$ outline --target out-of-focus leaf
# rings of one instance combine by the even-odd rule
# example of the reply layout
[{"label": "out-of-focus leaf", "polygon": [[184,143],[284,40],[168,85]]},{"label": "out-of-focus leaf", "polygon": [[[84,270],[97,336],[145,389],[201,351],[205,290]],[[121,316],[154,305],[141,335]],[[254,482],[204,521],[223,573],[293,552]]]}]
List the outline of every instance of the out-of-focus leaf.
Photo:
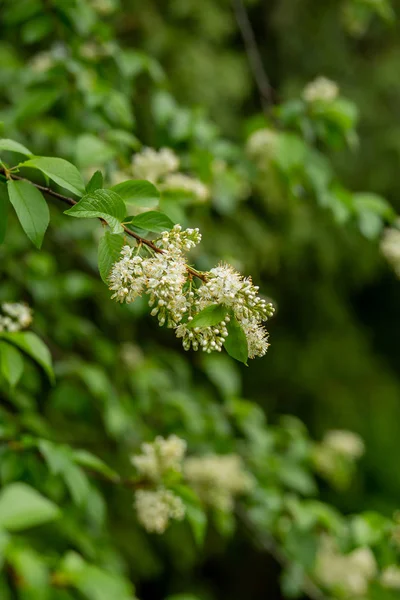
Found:
[{"label": "out-of-focus leaf", "polygon": [[15,387],[19,380],[23,372],[24,365],[23,364],[23,359],[19,350],[15,347],[5,342],[0,341],[0,361],[1,373],[11,387]]},{"label": "out-of-focus leaf", "polygon": [[11,531],[18,531],[52,521],[60,517],[61,513],[58,507],[53,503],[27,484],[21,482],[18,482],[7,485],[0,493],[0,526]]},{"label": "out-of-focus leaf", "polygon": [[120,195],[121,197],[127,204],[136,206],[154,208],[158,203],[160,198],[160,194],[156,187],[150,182],[143,180],[128,180],[112,187],[111,189]]},{"label": "out-of-focus leaf", "polygon": [[51,355],[47,347],[44,343],[35,333],[29,331],[27,332],[18,332],[12,333],[4,332],[0,332],[0,339],[4,339],[11,344],[13,344],[27,354],[43,368],[47,374],[51,382],[54,382],[54,373],[53,371]]}]

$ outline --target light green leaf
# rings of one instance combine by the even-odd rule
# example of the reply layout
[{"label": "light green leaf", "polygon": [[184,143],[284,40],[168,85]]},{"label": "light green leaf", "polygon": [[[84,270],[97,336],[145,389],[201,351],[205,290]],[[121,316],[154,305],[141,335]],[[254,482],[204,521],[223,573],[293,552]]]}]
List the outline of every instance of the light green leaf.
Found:
[{"label": "light green leaf", "polygon": [[102,165],[113,158],[116,154],[116,150],[112,146],[93,134],[84,134],[79,136],[76,143],[75,155],[77,164],[82,168],[88,167],[93,165],[98,166]]},{"label": "light green leaf", "polygon": [[205,327],[214,326],[218,324],[225,319],[228,312],[228,310],[225,306],[217,304],[212,304],[204,309],[194,316],[193,320],[187,323],[187,328],[201,327]]},{"label": "light green leaf", "polygon": [[120,195],[121,197],[126,203],[141,207],[147,207],[154,208],[159,202],[160,194],[156,187],[150,182],[143,180],[128,180],[112,187],[111,189]]},{"label": "light green leaf", "polygon": [[103,187],[103,176],[102,174],[98,169],[93,175],[90,180],[86,186],[86,193],[88,194],[93,192]]},{"label": "light green leaf", "polygon": [[22,121],[29,118],[35,117],[44,113],[50,109],[58,99],[60,95],[60,90],[55,86],[44,88],[42,85],[38,88],[32,88],[28,89],[17,106],[15,116],[17,121]]},{"label": "light green leaf", "polygon": [[123,236],[118,234],[111,234],[110,232],[106,231],[103,237],[100,239],[98,251],[98,264],[100,275],[104,283],[108,284],[108,278],[113,264],[120,258],[120,254],[124,241]]},{"label": "light green leaf", "polygon": [[18,531],[55,520],[61,516],[59,508],[53,503],[27,484],[20,482],[16,482],[5,487],[0,493],[0,525],[6,529],[12,531]]},{"label": "light green leaf", "polygon": [[57,184],[66,189],[81,197],[85,190],[84,182],[81,175],[75,166],[69,162],[61,158],[45,157],[35,157],[19,165],[22,167],[28,167],[38,169]]},{"label": "light green leaf", "polygon": [[4,139],[0,139],[0,152],[3,151],[7,151],[14,152],[22,154],[29,156],[32,156],[32,152],[20,143],[10,139],[2,138]]},{"label": "light green leaf", "polygon": [[9,199],[6,185],[1,183],[0,186],[0,244],[2,244],[4,240],[6,234],[8,219],[8,213]]},{"label": "light green leaf", "polygon": [[227,324],[228,336],[224,344],[225,349],[231,357],[247,365],[248,355],[248,345],[246,336],[242,328],[236,318],[232,315],[230,320]]},{"label": "light green leaf", "polygon": [[72,450],[72,456],[75,462],[81,466],[95,472],[103,475],[112,481],[117,482],[120,480],[120,476],[110,467],[102,460],[95,455],[85,450]]},{"label": "light green leaf", "polygon": [[10,343],[0,341],[0,357],[1,373],[12,388],[17,384],[23,372],[23,359],[19,351],[14,346],[9,344]]},{"label": "light green leaf", "polygon": [[30,331],[25,332],[18,332],[12,333],[4,332],[0,332],[0,338],[5,340],[11,344],[13,344],[27,354],[44,369],[52,383],[54,382],[54,375],[51,356],[47,347],[39,337],[34,333]]},{"label": "light green leaf", "polygon": [[151,232],[157,233],[161,233],[165,231],[173,228],[174,224],[172,220],[168,216],[163,213],[156,211],[147,211],[149,212],[142,213],[132,218],[131,221],[132,225]]},{"label": "light green leaf", "polygon": [[106,221],[114,233],[119,233],[123,231],[122,222],[126,213],[126,208],[124,203],[120,196],[112,190],[99,189],[86,195],[73,207],[65,211],[65,214],[79,218],[101,218]]},{"label": "light green leaf", "polygon": [[44,235],[48,226],[50,217],[47,203],[40,192],[30,183],[26,181],[18,181],[8,180],[7,185],[10,200],[16,212],[21,225],[28,237],[37,248],[41,247]]}]

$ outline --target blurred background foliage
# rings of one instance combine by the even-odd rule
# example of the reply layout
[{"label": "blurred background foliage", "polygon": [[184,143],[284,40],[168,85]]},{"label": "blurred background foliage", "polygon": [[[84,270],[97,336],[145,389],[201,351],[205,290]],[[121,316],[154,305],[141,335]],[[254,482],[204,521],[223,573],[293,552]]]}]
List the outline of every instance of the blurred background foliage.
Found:
[{"label": "blurred background foliage", "polygon": [[[144,301],[121,307],[112,302],[97,272],[97,243],[102,229],[95,222],[71,222],[51,200],[52,222],[41,253],[33,249],[10,212],[6,242],[0,247],[1,301],[27,301],[35,311],[34,330],[47,342],[54,360],[57,384],[54,388],[27,358],[20,386],[12,390],[2,381],[0,420],[4,439],[19,441],[2,447],[0,470],[2,485],[22,479],[63,507],[63,520],[17,538],[0,583],[0,598],[71,600],[82,596],[94,600],[131,598],[126,579],[132,579],[140,599],[280,598],[277,563],[239,520],[236,533],[230,516],[215,514],[203,547],[198,550],[185,524],[174,525],[162,539],[147,536],[135,520],[130,491],[88,477],[69,456],[66,476],[38,456],[35,438],[50,440],[64,448],[87,448],[126,478],[132,473],[129,458],[143,440],[174,433],[187,440],[191,452],[239,452],[247,459],[264,492],[248,510],[258,528],[285,538],[285,525],[274,521],[286,493],[295,495],[286,519],[295,518],[297,498],[317,493],[309,462],[311,443],[303,425],[319,440],[328,429],[351,429],[362,436],[367,450],[350,484],[337,466],[332,489],[320,482],[320,497],[345,513],[373,510],[390,517],[398,507],[400,476],[396,460],[400,453],[400,386],[398,359],[400,285],[378,250],[382,229],[400,210],[398,172],[400,145],[400,42],[397,0],[306,0],[248,1],[246,6],[272,90],[274,105],[264,115],[230,0],[2,0],[1,9],[0,75],[0,117],[3,137],[17,139],[41,155],[62,156],[77,165],[87,178],[99,167],[110,183],[131,177],[131,156],[143,146],[173,148],[180,158],[182,170],[200,179],[211,190],[208,202],[178,191],[163,195],[160,208],[183,225],[200,227],[204,242],[192,259],[204,270],[223,258],[251,276],[278,309],[269,326],[272,344],[267,356],[245,369],[226,357],[184,353],[174,339],[148,318]],[[305,84],[323,74],[336,82],[341,90],[335,104],[309,104],[301,94]],[[294,537],[284,542],[287,554],[306,555],[310,538]],[[288,595],[304,590],[304,579],[292,571],[283,584]],[[72,590],[61,584],[70,573],[82,575]],[[63,561],[48,587],[48,570],[61,555]],[[398,596],[374,589],[368,597],[385,600]],[[325,518],[335,530],[336,514]],[[103,574],[104,565],[115,575]],[[19,577],[29,584],[18,586]]]}]

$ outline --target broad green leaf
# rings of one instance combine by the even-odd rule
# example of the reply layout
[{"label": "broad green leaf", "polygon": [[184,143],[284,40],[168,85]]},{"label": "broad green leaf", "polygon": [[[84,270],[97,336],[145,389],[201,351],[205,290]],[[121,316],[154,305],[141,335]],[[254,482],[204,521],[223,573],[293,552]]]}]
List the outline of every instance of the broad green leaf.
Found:
[{"label": "broad green leaf", "polygon": [[1,373],[11,387],[15,387],[19,380],[23,372],[23,359],[20,352],[16,348],[16,347],[6,342],[0,341],[0,361]]},{"label": "broad green leaf", "polygon": [[231,357],[247,365],[248,355],[248,345],[246,336],[242,328],[236,318],[232,315],[230,320],[227,324],[228,336],[224,344],[225,349]]},{"label": "broad green leaf", "polygon": [[41,339],[34,333],[30,331],[25,332],[18,332],[12,333],[4,332],[0,332],[0,338],[16,346],[27,354],[43,368],[53,384],[54,380],[54,375],[51,356],[47,347]]},{"label": "broad green leaf", "polygon": [[88,167],[94,165],[100,166],[109,161],[116,155],[116,150],[109,144],[93,134],[83,134],[77,139],[75,153],[76,163],[82,168]]},{"label": "broad green leaf", "polygon": [[8,215],[9,199],[6,185],[0,182],[0,244],[2,244],[4,240],[6,234],[8,219]]},{"label": "broad green leaf", "polygon": [[85,190],[85,186],[81,175],[75,166],[69,162],[61,158],[45,157],[35,157],[19,165],[22,167],[28,167],[38,169],[53,181],[64,188],[81,197]]},{"label": "broad green leaf", "polygon": [[103,176],[102,174],[98,169],[93,175],[90,180],[86,186],[86,193],[88,194],[93,192],[99,189],[103,188]]},{"label": "broad green leaf", "polygon": [[7,485],[0,493],[0,526],[11,531],[18,531],[55,520],[61,516],[59,508],[53,503],[27,484],[21,482],[17,482]]},{"label": "broad green leaf", "polygon": [[147,211],[136,216],[131,219],[131,223],[135,226],[148,231],[156,233],[161,233],[165,231],[173,228],[174,224],[172,220],[166,215],[160,212],[156,211]]},{"label": "broad green leaf", "polygon": [[159,202],[160,194],[156,187],[150,182],[143,180],[128,180],[112,187],[111,189],[120,195],[123,200],[127,203],[141,207],[147,207],[154,208]]},{"label": "broad green leaf", "polygon": [[134,591],[130,582],[118,574],[109,572],[96,566],[89,564],[78,554],[70,551],[64,558],[60,571],[66,575],[70,584],[78,590],[88,600],[134,600]]},{"label": "broad green leaf", "polygon": [[122,222],[126,213],[126,208],[124,203],[120,196],[112,190],[98,189],[91,193],[86,194],[75,206],[65,211],[65,214],[79,218],[101,218],[106,221],[114,233],[119,233],[123,231]]},{"label": "broad green leaf", "polygon": [[28,237],[37,248],[41,247],[44,235],[48,226],[50,217],[48,206],[40,191],[27,181],[18,181],[8,180],[7,185],[10,200],[16,212],[21,225]]},{"label": "broad green leaf", "polygon": [[120,479],[119,475],[101,459],[95,455],[85,450],[73,450],[72,453],[73,460],[79,465],[92,471],[103,475],[107,478],[117,483]]},{"label": "broad green leaf", "polygon": [[214,326],[218,324],[225,319],[228,312],[228,310],[225,306],[217,304],[212,304],[204,309],[194,316],[193,320],[187,323],[188,328],[201,327],[205,327]]},{"label": "broad green leaf", "polygon": [[111,234],[110,232],[106,231],[104,235],[100,240],[98,250],[98,266],[101,278],[108,285],[108,278],[113,264],[120,258],[120,254],[124,241],[123,236],[118,234]]},{"label": "broad green leaf", "polygon": [[4,139],[0,139],[0,152],[3,151],[7,151],[14,152],[22,154],[29,156],[32,156],[32,152],[20,143],[10,139],[2,138]]}]

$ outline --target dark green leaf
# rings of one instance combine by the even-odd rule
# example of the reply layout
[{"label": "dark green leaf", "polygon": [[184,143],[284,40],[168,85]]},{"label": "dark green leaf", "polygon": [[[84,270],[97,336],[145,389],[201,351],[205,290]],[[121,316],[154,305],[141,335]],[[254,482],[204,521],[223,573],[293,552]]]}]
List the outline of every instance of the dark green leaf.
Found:
[{"label": "dark green leaf", "polygon": [[23,372],[23,359],[19,351],[14,346],[9,344],[10,343],[0,341],[0,357],[1,373],[12,388],[17,384]]},{"label": "dark green leaf", "polygon": [[193,320],[188,322],[187,325],[189,328],[200,327],[207,327],[214,326],[218,324],[225,319],[228,312],[228,310],[225,306],[216,304],[212,304],[204,309],[194,316]]},{"label": "dark green leaf", "polygon": [[61,516],[59,508],[53,503],[27,484],[20,482],[16,482],[5,487],[0,493],[0,525],[6,529],[12,531],[17,531],[55,520]]},{"label": "dark green leaf", "polygon": [[103,176],[101,172],[100,171],[96,171],[93,175],[90,180],[86,186],[86,193],[88,194],[93,192],[99,189],[103,188]]},{"label": "dark green leaf", "polygon": [[124,241],[123,236],[118,234],[111,234],[110,232],[106,231],[103,237],[100,239],[98,251],[98,264],[100,275],[104,283],[108,284],[108,278],[113,264],[120,258],[120,254]]},{"label": "dark green leaf", "polygon": [[26,332],[18,332],[12,333],[4,332],[0,332],[0,339],[3,339],[12,344],[13,344],[23,351],[41,366],[47,374],[51,382],[54,382],[54,374],[52,366],[52,362],[50,353],[47,347],[39,337],[33,332],[28,331]]},{"label": "dark green leaf", "polygon": [[73,450],[72,455],[75,462],[81,466],[95,472],[103,475],[107,478],[115,482],[119,481],[120,479],[119,475],[101,459],[95,455],[85,450]]},{"label": "dark green leaf", "polygon": [[28,167],[38,169],[57,184],[66,189],[79,196],[83,194],[85,190],[85,186],[81,175],[75,166],[69,162],[61,158],[45,157],[35,157],[19,165],[22,167]]},{"label": "dark green leaf", "polygon": [[124,203],[120,196],[112,190],[98,189],[91,193],[87,194],[73,207],[65,211],[65,214],[79,218],[101,218],[106,221],[114,233],[119,233],[123,231],[122,222],[126,213],[126,208]]},{"label": "dark green leaf", "polygon": [[4,240],[6,234],[8,219],[8,213],[9,199],[6,185],[0,182],[0,244],[2,244]]},{"label": "dark green leaf", "polygon": [[112,190],[119,194],[126,203],[142,207],[149,207],[154,208],[159,202],[160,194],[156,187],[150,182],[143,180],[128,180],[112,187]]},{"label": "dark green leaf", "polygon": [[18,142],[14,141],[15,140],[8,139],[2,138],[4,139],[0,139],[0,152],[3,151],[7,151],[14,152],[30,156],[33,154],[27,148]]},{"label": "dark green leaf", "polygon": [[30,183],[26,181],[17,181],[9,180],[7,183],[8,191],[10,200],[16,212],[21,225],[28,237],[37,248],[41,247],[44,235],[48,226],[50,217],[48,206],[41,193]]},{"label": "dark green leaf", "polygon": [[224,344],[225,349],[231,357],[247,365],[248,355],[248,345],[246,336],[242,328],[236,318],[233,315],[227,324],[228,336]]},{"label": "dark green leaf", "polygon": [[131,219],[132,224],[142,229],[152,232],[157,233],[161,233],[165,231],[173,228],[174,224],[172,220],[166,215],[160,212],[156,211],[147,211],[149,212],[142,213],[136,216]]}]

